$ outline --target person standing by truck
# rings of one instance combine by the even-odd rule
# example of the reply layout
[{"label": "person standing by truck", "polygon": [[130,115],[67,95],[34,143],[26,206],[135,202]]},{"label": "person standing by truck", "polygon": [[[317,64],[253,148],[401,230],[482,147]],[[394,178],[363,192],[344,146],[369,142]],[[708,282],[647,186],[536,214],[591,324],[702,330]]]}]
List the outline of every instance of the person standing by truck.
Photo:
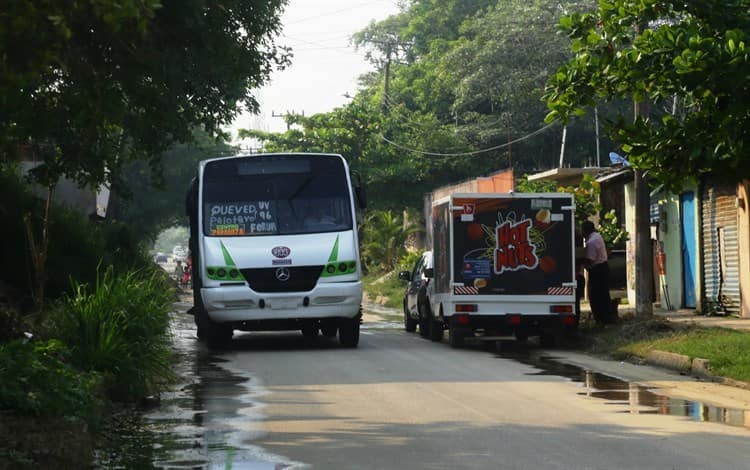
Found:
[{"label": "person standing by truck", "polygon": [[604,240],[595,228],[593,223],[587,220],[582,223],[581,230],[585,240],[584,253],[584,264],[589,273],[588,286],[588,295],[592,313],[596,323],[599,325],[605,325],[609,320],[610,297],[609,288],[609,273],[608,258]]}]

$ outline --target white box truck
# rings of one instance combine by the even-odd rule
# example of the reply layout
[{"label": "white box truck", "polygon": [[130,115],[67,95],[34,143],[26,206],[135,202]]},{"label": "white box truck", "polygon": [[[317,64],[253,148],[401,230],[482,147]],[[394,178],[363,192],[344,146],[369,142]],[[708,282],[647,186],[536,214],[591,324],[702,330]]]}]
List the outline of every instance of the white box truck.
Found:
[{"label": "white box truck", "polygon": [[576,293],[574,231],[574,200],[571,194],[562,193],[456,193],[432,202],[428,229],[432,233],[433,269],[426,274],[433,277],[430,295],[430,338],[440,340],[447,328],[451,346],[460,347],[468,336],[491,341],[513,335],[519,340],[539,335],[544,346],[552,346],[565,331],[576,327],[575,297]]}]

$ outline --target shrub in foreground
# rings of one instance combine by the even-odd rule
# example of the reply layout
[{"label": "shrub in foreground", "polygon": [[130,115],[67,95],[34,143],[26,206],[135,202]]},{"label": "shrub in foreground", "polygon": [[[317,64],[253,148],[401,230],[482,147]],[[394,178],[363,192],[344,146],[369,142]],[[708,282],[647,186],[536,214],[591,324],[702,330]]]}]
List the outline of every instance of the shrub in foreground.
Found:
[{"label": "shrub in foreground", "polygon": [[61,342],[57,340],[30,342],[23,340],[16,340],[0,345],[0,410],[12,410],[20,414],[29,414],[39,416],[55,416],[92,418],[98,405],[97,396],[97,389],[100,383],[100,377],[96,372],[81,373],[69,364],[70,350]]},{"label": "shrub in foreground", "polygon": [[109,398],[122,401],[135,400],[156,392],[166,385],[173,376],[170,343],[169,314],[175,291],[166,284],[164,277],[154,270],[129,272],[124,274],[118,274],[110,267],[98,273],[96,282],[92,289],[86,284],[74,283],[73,294],[65,297],[61,307],[54,313],[55,335],[71,346],[71,362],[82,370],[100,372],[104,379],[105,392]]}]

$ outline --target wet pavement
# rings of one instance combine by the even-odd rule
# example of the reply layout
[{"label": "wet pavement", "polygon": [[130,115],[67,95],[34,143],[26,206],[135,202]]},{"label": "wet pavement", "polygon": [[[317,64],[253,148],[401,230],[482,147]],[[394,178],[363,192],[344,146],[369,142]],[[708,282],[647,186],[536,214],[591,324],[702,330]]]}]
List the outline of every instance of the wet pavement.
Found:
[{"label": "wet pavement", "polygon": [[618,405],[618,413],[663,415],[680,416],[693,421],[718,423],[750,429],[750,410],[720,407],[698,401],[676,398],[660,393],[658,388],[651,388],[556,360],[553,352],[535,350],[520,346],[509,344],[503,349],[511,349],[510,352],[497,353],[497,356],[504,359],[512,359],[531,366],[539,370],[527,375],[548,375],[566,378],[580,385],[582,389],[577,395],[604,400],[609,404]]},{"label": "wet pavement", "polygon": [[170,392],[163,393],[157,405],[145,410],[120,410],[112,419],[112,423],[99,443],[96,455],[95,468],[226,469],[256,470],[302,468],[302,464],[266,452],[252,443],[261,435],[262,403],[257,400],[266,393],[255,378],[221,367],[225,360],[213,354],[197,341],[192,317],[183,313],[192,305],[178,304],[178,312],[173,315],[173,343],[177,358],[176,372],[183,382],[175,385]]},{"label": "wet pavement", "polygon": [[[98,446],[96,468],[163,468],[176,469],[191,468],[269,469],[306,468],[306,464],[267,452],[255,443],[263,437],[263,396],[267,393],[259,379],[241,371],[230,370],[221,355],[212,353],[196,340],[193,318],[184,314],[191,304],[178,304],[173,319],[173,341],[177,359],[176,372],[182,381],[169,392],[162,394],[159,402],[148,410],[119,411]],[[750,410],[717,407],[705,403],[666,396],[657,390],[556,360],[553,352],[541,350],[532,344],[509,342],[495,353],[496,357],[516,361],[535,368],[526,375],[563,377],[581,386],[578,395],[601,400],[613,405],[612,413],[683,416],[687,420],[718,423],[738,427],[750,428]],[[375,321],[365,325],[362,335],[371,335],[378,331],[403,328],[399,322]],[[487,351],[475,351],[483,355]]]}]

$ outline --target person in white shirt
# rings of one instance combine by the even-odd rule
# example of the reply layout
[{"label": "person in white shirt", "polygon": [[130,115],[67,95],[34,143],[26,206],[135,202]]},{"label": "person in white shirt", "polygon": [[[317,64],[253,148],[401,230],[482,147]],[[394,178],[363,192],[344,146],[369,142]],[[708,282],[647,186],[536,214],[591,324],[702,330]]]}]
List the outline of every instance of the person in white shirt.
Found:
[{"label": "person in white shirt", "polygon": [[605,243],[602,237],[595,229],[594,224],[590,221],[584,221],[581,226],[581,230],[585,240],[584,255],[584,265],[588,271],[589,275],[587,290],[590,304],[593,316],[597,324],[602,325],[610,322],[610,312],[609,273],[608,258]]}]

